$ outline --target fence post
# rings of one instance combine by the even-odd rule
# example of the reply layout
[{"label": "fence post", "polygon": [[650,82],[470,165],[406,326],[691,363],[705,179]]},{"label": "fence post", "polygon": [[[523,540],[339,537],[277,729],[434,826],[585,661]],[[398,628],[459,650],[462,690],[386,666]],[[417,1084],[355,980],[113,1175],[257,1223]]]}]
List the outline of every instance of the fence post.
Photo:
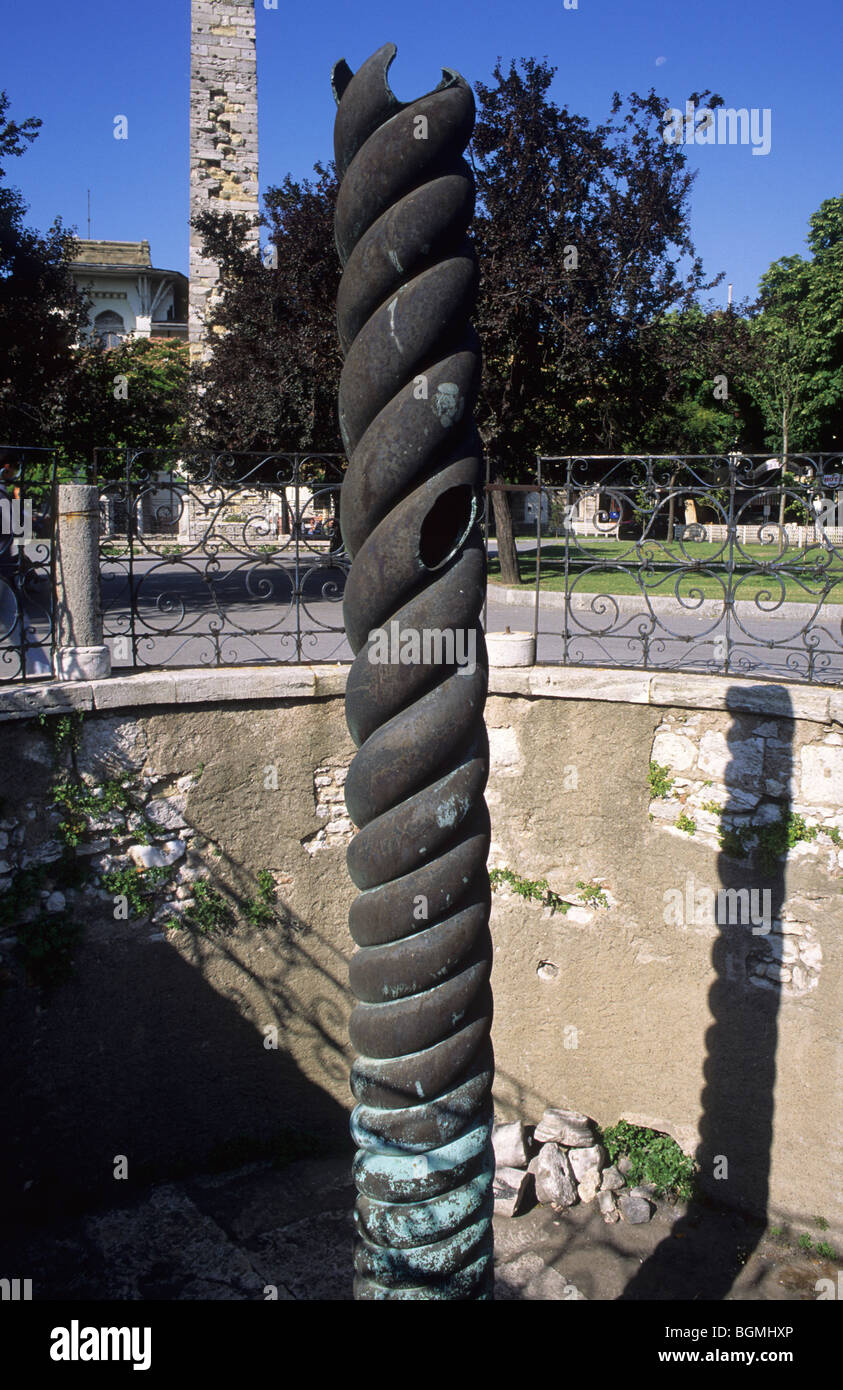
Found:
[{"label": "fence post", "polygon": [[104,643],[100,588],[99,543],[100,520],[98,487],[86,484],[59,484],[55,533],[56,561],[55,627],[56,635],[55,675],[60,681],[82,681],[106,678],[110,675],[111,652]]}]

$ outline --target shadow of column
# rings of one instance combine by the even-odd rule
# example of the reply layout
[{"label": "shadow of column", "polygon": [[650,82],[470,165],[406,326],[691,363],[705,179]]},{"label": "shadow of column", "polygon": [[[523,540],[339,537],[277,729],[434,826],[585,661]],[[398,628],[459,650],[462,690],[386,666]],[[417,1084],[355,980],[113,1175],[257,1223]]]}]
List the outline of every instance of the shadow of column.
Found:
[{"label": "shadow of column", "polygon": [[781,821],[787,821],[791,804],[793,713],[787,688],[775,687],[779,738],[758,739],[753,731],[769,717],[736,713],[727,735],[730,757],[724,776],[729,793],[724,812],[724,826],[732,822],[739,828],[726,837],[719,857],[712,963],[715,977],[708,995],[712,1021],[707,1031],[698,1145],[695,1156],[699,1171],[698,1191],[686,1211],[628,1284],[621,1300],[721,1300],[727,1298],[736,1278],[761,1239],[766,1225],[775,1098],[776,1060],[781,983],[773,977],[780,968],[782,935],[772,929],[780,922],[785,896],[785,857],[776,857],[770,839],[782,833],[772,829],[748,856],[740,852],[740,828],[755,811],[745,793],[752,782],[772,820],[776,807]]}]

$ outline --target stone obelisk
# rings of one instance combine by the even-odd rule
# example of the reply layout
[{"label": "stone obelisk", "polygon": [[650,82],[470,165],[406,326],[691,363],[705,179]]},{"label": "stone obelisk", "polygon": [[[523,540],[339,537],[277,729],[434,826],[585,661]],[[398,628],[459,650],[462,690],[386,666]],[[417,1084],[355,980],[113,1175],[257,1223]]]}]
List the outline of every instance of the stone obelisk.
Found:
[{"label": "stone obelisk", "polygon": [[[190,219],[204,211],[226,211],[254,216],[259,211],[257,74],[254,0],[191,0],[190,166]],[[200,236],[191,226],[189,268],[189,336],[192,357],[202,357],[206,318],[218,283],[217,263],[203,256]],[[259,233],[256,227],[249,234],[257,255],[259,250]]]}]

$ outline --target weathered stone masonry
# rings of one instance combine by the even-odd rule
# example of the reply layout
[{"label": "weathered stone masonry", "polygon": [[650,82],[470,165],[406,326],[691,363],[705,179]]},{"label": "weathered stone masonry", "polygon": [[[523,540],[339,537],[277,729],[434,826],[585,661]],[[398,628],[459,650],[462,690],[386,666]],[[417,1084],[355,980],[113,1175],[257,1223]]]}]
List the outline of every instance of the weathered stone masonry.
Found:
[{"label": "weathered stone masonry", "polygon": [[[258,112],[254,0],[192,0],[190,115],[190,218],[210,210],[255,215],[258,211]],[[216,263],[202,256],[199,233],[190,228],[190,272],[189,334],[194,353],[202,336],[205,319],[219,275]],[[260,247],[257,227],[249,234],[256,253]]]},{"label": "weathered stone masonry", "polygon": [[[583,1110],[604,1128],[621,1118],[667,1132],[694,1155],[712,1097],[736,1099],[720,1147],[730,1158],[729,1186],[719,1196],[736,1199],[758,1156],[743,1135],[758,1137],[769,1114],[770,1219],[826,1217],[835,1236],[843,1229],[843,1202],[835,1174],[843,1157],[843,864],[843,693],[706,677],[536,668],[490,673],[492,865],[547,884],[570,905],[564,913],[500,887],[493,903],[497,1117],[534,1124],[547,1106]],[[72,979],[47,1003],[23,975],[12,925],[0,940],[7,1113],[17,1115],[2,1161],[11,1190],[50,1191],[74,1177],[110,1187],[113,1154],[131,1152],[136,1169],[163,1176],[188,1163],[200,1169],[231,1136],[254,1147],[285,1126],[346,1140],[350,1066],[346,849],[353,832],[341,795],[353,749],[342,719],[346,667],[158,671],[94,682],[5,690],[0,699],[0,760],[13,768],[0,810],[0,903],[29,865],[45,869],[37,898],[23,915],[70,916],[84,926]],[[73,858],[91,866],[92,876],[79,887],[61,883],[50,726],[74,707],[84,712],[78,770],[92,793],[114,779],[126,782],[133,808],[94,813]],[[720,931],[706,910],[720,887],[764,884],[758,858],[766,836],[785,813],[800,817],[800,835],[776,861],[771,929],[755,932],[751,920]],[[136,872],[151,909],[122,919],[101,876]],[[207,890],[223,893],[238,920],[208,934],[189,927]],[[256,898],[260,871],[269,872],[277,895],[270,921],[250,922],[244,906]],[[774,1066],[757,1082],[764,1037],[775,1042]],[[659,797],[647,782],[651,762],[666,770]],[[266,1029],[277,1029],[277,1051],[266,1047]]]}]

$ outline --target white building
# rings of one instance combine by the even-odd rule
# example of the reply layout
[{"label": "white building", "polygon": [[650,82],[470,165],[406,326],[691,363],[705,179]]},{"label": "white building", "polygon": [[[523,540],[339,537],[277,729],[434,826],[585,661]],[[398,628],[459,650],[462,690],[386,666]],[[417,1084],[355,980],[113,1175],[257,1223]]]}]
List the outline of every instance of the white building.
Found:
[{"label": "white building", "polygon": [[89,331],[102,339],[106,346],[113,346],[127,338],[154,338],[171,337],[187,339],[188,280],[181,272],[154,268],[151,261],[149,241],[129,242],[82,240],[72,271],[77,287],[88,295],[91,301]]}]

